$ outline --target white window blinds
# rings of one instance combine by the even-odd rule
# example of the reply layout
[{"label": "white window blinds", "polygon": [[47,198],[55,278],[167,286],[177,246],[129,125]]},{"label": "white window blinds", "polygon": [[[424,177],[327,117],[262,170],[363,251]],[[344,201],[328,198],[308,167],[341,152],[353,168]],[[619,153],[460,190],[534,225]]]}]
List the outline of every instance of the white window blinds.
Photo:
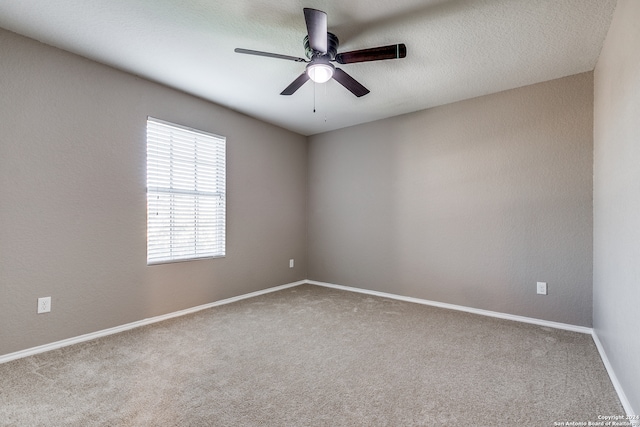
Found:
[{"label": "white window blinds", "polygon": [[147,265],[182,260],[216,257],[225,256],[225,240],[226,138],[179,126],[149,117],[147,123]]}]

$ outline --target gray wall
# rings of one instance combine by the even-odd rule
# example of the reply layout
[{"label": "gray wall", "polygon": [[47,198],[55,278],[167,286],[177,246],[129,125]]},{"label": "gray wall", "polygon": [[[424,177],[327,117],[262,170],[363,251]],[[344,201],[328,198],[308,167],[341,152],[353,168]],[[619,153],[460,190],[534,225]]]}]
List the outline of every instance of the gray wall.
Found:
[{"label": "gray wall", "polygon": [[634,413],[640,414],[640,335],[638,331],[640,306],[640,49],[640,2],[636,0],[619,0],[603,49],[595,70],[594,125],[594,329],[623,388]]},{"label": "gray wall", "polygon": [[[593,74],[586,73],[310,137],[309,151],[309,279],[577,325],[592,326],[592,162]],[[549,296],[536,296],[536,281],[548,281]]]},{"label": "gray wall", "polygon": [[[587,73],[324,134],[305,138],[204,101],[16,35],[0,30],[0,277],[0,355],[6,353],[305,278],[585,326],[592,325],[592,162],[593,74]],[[630,185],[637,129],[629,116],[629,106],[638,109],[628,91],[637,89],[637,55],[626,59],[636,38],[616,46],[622,30],[632,25],[618,12],[596,74],[596,154],[596,208],[595,293],[596,328],[622,372],[632,364],[623,354],[635,344],[623,340],[626,317],[618,303],[632,300],[633,251],[639,251],[630,207],[639,203]],[[147,115],[228,136],[228,203],[227,258],[147,267],[145,261],[145,120]],[[53,313],[35,315],[38,296],[53,296]],[[549,296],[535,295],[535,281],[549,281]],[[626,61],[624,80],[611,76]],[[630,262],[622,269],[615,269],[621,258]],[[296,258],[296,268],[288,269],[288,258]]]},{"label": "gray wall", "polygon": [[[257,290],[306,278],[306,138],[236,113],[204,101],[16,35],[0,29],[0,317],[0,355]],[[146,267],[145,130],[147,115],[227,136],[227,258]],[[52,296],[52,313],[36,316],[37,297]],[[295,269],[287,268],[290,257],[296,260]]]}]

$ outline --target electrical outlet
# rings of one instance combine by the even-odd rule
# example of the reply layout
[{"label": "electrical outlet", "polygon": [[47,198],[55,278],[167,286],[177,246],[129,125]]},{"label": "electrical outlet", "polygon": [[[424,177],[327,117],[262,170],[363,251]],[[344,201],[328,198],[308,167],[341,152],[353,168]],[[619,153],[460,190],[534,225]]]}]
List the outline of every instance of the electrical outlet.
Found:
[{"label": "electrical outlet", "polygon": [[290,259],[289,262],[289,268],[293,268],[294,266],[294,259]]},{"label": "electrical outlet", "polygon": [[38,302],[37,313],[39,314],[43,313],[47,313],[51,311],[51,297],[41,297],[43,298],[38,298]]},{"label": "electrical outlet", "polygon": [[547,295],[547,283],[545,282],[537,282],[537,294],[543,295]]}]

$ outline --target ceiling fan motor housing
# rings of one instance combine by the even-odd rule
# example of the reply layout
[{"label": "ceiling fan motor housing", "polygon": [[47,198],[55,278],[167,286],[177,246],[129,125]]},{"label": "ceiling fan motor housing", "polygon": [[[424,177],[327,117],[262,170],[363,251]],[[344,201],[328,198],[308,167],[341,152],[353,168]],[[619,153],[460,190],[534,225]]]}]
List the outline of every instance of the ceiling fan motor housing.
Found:
[{"label": "ceiling fan motor housing", "polygon": [[314,55],[317,56],[326,56],[331,61],[335,60],[335,58],[339,44],[339,38],[332,33],[327,32],[327,50],[326,54],[320,54],[312,49],[309,45],[309,35],[305,36],[303,42],[305,50],[306,57],[309,59],[313,59]]}]

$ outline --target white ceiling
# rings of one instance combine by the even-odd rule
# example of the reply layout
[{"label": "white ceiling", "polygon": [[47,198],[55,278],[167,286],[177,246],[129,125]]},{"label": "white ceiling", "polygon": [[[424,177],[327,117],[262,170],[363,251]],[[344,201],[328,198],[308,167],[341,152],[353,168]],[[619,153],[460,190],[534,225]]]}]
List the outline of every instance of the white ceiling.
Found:
[{"label": "white ceiling", "polygon": [[[175,88],[305,135],[313,134],[583,72],[594,69],[617,0],[358,0],[340,1],[318,0],[18,0],[0,0],[0,27]],[[304,57],[303,38],[306,34],[302,7],[321,9],[327,13],[329,30],[340,38],[339,52],[399,43],[407,44],[407,58],[339,66],[372,91],[358,99],[333,80],[325,84],[307,83],[291,97],[278,94],[304,70],[304,63],[233,53],[236,47]]]}]

